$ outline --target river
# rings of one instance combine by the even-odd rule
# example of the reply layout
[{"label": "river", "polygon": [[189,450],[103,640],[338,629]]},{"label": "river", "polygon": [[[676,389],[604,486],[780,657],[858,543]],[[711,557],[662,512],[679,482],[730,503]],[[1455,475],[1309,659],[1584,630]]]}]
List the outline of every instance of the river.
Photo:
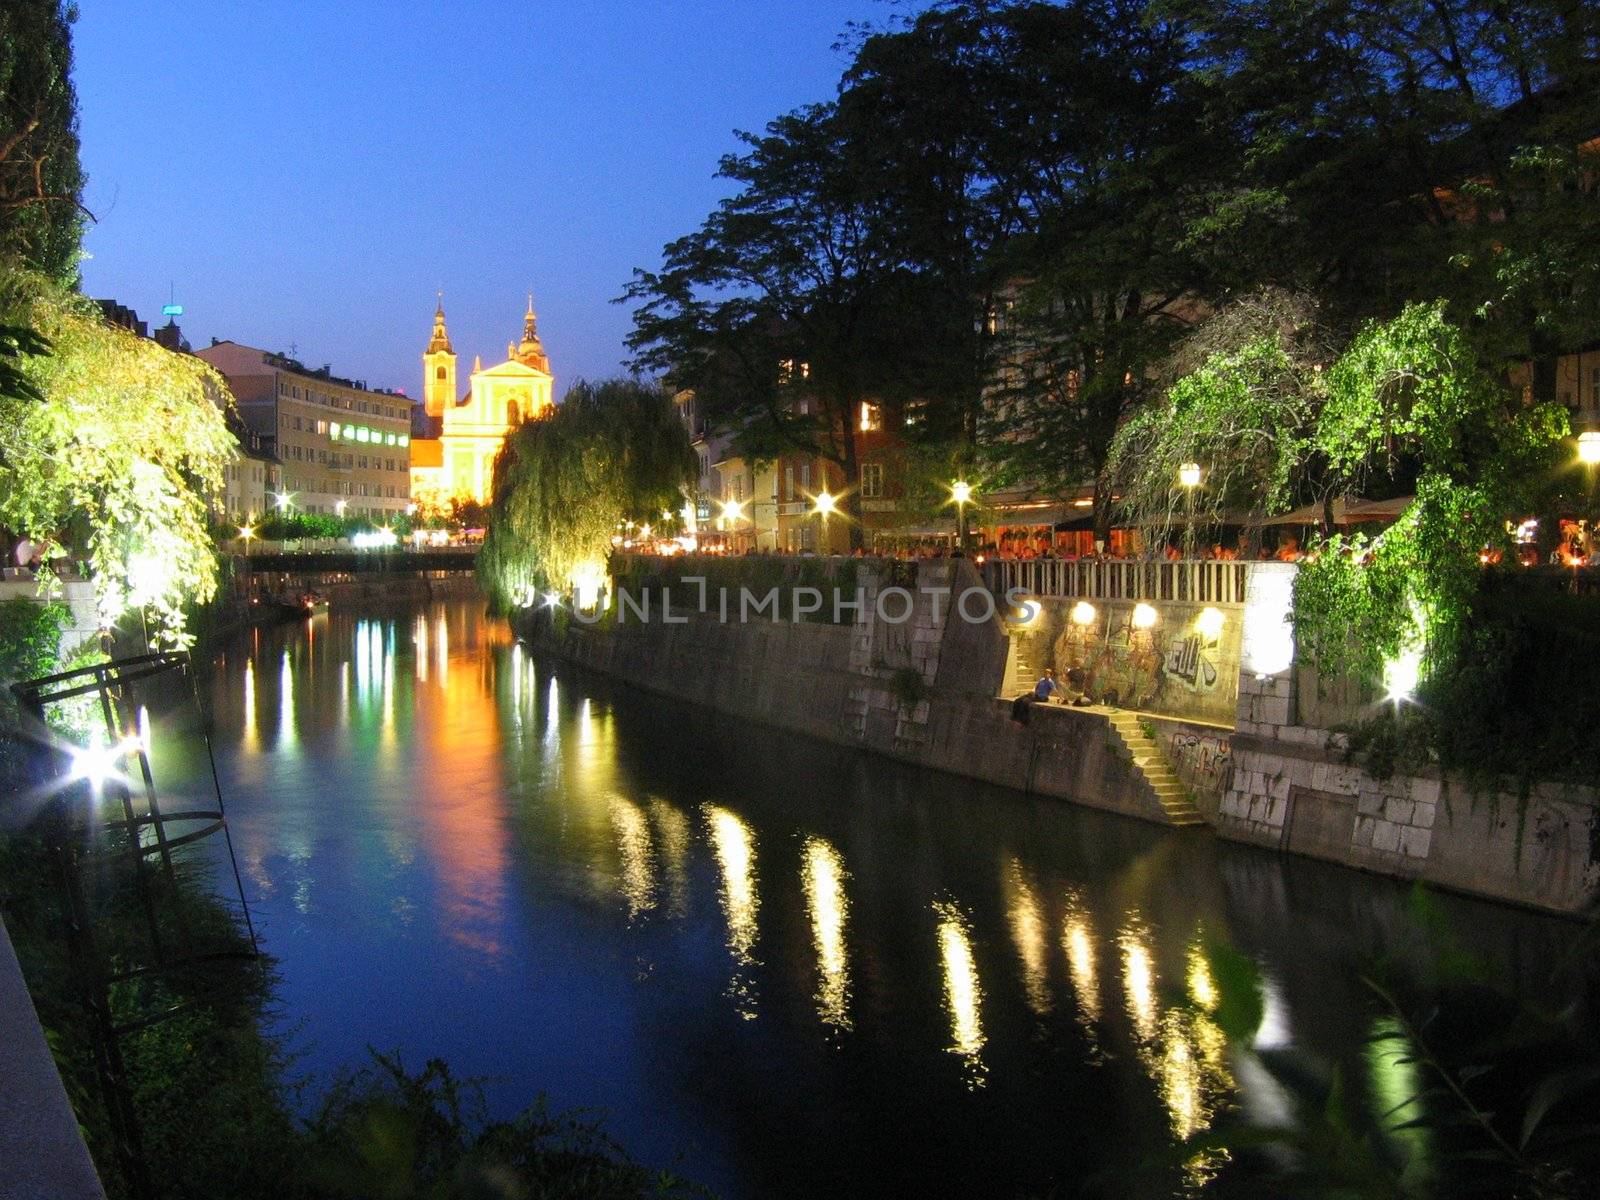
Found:
[{"label": "river", "polygon": [[[296,1071],[322,1082],[375,1049],[400,1050],[411,1067],[439,1055],[459,1074],[485,1077],[491,1109],[508,1116],[545,1092],[552,1107],[593,1109],[638,1160],[675,1169],[729,1197],[845,1195],[884,1190],[939,1196],[1076,1194],[1087,1180],[1123,1196],[1193,1191],[1211,1170],[1203,1163],[1138,1173],[1232,1105],[1269,1118],[1285,1101],[1273,1079],[1230,1052],[1192,1001],[1210,986],[1198,945],[1207,934],[1242,947],[1264,971],[1266,1011],[1257,1047],[1292,1047],[1345,1067],[1355,1093],[1376,1106],[1384,1089],[1361,1045],[1375,1018],[1353,968],[1367,955],[1409,952],[1405,888],[1389,881],[913,769],[684,707],[534,659],[474,602],[366,613],[339,610],[299,624],[257,630],[228,645],[207,682],[221,780],[247,897],[280,976],[280,1028],[297,1054]],[[1530,988],[1572,933],[1570,924],[1468,900],[1444,900],[1453,919]]]}]

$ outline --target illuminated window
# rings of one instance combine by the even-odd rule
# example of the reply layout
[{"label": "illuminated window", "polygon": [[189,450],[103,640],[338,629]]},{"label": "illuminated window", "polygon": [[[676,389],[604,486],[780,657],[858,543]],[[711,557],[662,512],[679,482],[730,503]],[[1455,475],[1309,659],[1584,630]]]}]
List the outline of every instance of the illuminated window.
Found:
[{"label": "illuminated window", "polygon": [[865,498],[879,498],[883,496],[884,478],[884,466],[880,463],[866,463],[861,465],[861,495]]},{"label": "illuminated window", "polygon": [[800,466],[800,482],[802,490],[809,490],[811,483],[811,464],[809,460],[804,460]]},{"label": "illuminated window", "polygon": [[881,429],[881,414],[878,406],[867,402],[862,402],[860,406],[859,427],[862,432],[875,431]]}]

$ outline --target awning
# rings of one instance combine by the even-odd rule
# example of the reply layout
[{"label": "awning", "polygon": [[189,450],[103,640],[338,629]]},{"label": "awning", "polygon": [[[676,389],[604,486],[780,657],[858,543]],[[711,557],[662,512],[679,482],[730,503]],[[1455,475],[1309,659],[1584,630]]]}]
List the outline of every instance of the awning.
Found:
[{"label": "awning", "polygon": [[[1332,502],[1334,525],[1350,525],[1371,522],[1393,522],[1410,506],[1414,497],[1404,496],[1383,500],[1367,500],[1357,497],[1339,497]],[[1260,523],[1265,526],[1318,525],[1323,521],[1324,507],[1320,502],[1302,506],[1282,515],[1265,519]]]}]

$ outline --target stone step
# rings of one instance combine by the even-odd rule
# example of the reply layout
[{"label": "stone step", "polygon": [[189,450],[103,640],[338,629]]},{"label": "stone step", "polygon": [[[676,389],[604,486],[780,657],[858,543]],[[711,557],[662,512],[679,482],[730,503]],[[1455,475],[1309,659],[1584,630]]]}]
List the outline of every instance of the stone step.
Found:
[{"label": "stone step", "polygon": [[1178,827],[1191,827],[1205,824],[1187,789],[1175,774],[1157,742],[1143,733],[1136,715],[1116,713],[1109,716],[1111,729],[1128,753],[1131,762],[1160,806],[1168,824]]}]

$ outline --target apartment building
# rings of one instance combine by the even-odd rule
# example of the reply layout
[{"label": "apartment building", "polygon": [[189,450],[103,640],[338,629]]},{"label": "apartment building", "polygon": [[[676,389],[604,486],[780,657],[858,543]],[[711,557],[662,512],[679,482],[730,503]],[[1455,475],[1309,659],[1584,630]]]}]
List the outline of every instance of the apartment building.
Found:
[{"label": "apartment building", "polygon": [[312,369],[286,356],[223,340],[194,352],[224,376],[244,424],[259,436],[263,454],[279,465],[273,503],[302,511],[384,519],[404,513],[410,504],[411,401],[404,395],[333,376],[327,368]]}]

